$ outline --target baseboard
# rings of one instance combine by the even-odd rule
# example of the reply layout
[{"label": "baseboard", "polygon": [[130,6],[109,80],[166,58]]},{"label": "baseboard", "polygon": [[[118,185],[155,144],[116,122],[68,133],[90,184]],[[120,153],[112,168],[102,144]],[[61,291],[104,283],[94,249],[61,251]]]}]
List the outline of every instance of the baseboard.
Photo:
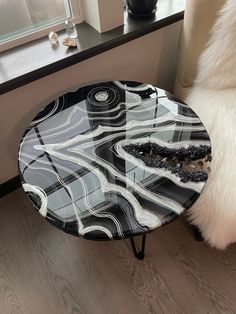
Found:
[{"label": "baseboard", "polygon": [[0,185],[0,198],[14,191],[20,187],[21,185],[20,177],[18,176],[14,176],[16,177],[12,178],[5,182],[1,184]]}]

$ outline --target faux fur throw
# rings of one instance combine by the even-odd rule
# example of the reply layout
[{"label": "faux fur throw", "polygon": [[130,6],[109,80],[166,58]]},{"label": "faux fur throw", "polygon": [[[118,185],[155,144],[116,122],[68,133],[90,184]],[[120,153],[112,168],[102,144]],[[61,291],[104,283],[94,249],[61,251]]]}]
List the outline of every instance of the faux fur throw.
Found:
[{"label": "faux fur throw", "polygon": [[200,58],[199,69],[196,81],[197,84],[207,88],[217,88],[221,89],[226,88],[236,88],[236,0],[228,0],[219,13],[219,17],[213,28],[211,37],[208,44],[208,48],[203,52]]},{"label": "faux fur throw", "polygon": [[200,58],[197,79],[190,94],[187,98],[186,101],[195,111],[200,117],[208,130],[212,143],[213,153],[212,168],[209,178],[202,194],[189,213],[189,217],[193,223],[197,225],[201,231],[205,239],[213,246],[222,250],[231,243],[236,242],[236,0],[231,0],[226,2],[224,7],[213,30],[212,36],[207,47]]}]

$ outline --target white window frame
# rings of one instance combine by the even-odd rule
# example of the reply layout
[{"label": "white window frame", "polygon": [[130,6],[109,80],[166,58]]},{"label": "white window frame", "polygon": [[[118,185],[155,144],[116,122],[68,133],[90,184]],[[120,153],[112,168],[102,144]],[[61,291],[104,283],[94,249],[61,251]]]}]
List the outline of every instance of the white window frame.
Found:
[{"label": "white window frame", "polygon": [[[48,35],[50,31],[58,32],[59,31],[65,29],[65,25],[63,21],[37,30],[29,32],[30,33],[20,35],[16,38],[10,39],[7,41],[0,43],[0,52],[2,52],[12,48],[32,41],[43,37]],[[78,24],[84,21],[82,2],[81,0],[70,0],[71,7],[70,8],[65,6],[66,11],[66,15],[69,17],[70,16],[70,12],[72,11],[72,15],[73,21],[77,24]]]}]

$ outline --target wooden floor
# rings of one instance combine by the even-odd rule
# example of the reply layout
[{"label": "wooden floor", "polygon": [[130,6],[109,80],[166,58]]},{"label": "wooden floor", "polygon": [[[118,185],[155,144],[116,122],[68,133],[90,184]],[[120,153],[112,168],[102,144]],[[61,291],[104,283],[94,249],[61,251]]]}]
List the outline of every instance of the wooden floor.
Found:
[{"label": "wooden floor", "polygon": [[0,313],[62,314],[73,313],[106,314],[182,313],[236,313],[236,245],[232,246],[222,253],[210,248],[206,244],[195,242],[184,224],[180,221],[176,221],[150,234],[147,238],[146,257],[144,261],[138,261],[133,257],[129,241],[96,242],[80,239],[66,234],[52,226],[31,208],[23,192],[21,189],[0,199]]}]

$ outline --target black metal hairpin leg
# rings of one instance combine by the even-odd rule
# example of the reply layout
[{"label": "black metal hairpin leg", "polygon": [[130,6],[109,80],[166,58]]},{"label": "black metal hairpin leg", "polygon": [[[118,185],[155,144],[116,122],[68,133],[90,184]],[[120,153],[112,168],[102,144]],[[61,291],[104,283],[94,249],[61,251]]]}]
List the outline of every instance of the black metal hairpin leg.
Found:
[{"label": "black metal hairpin leg", "polygon": [[204,240],[200,231],[196,226],[193,226],[192,229],[193,229],[194,237],[196,241],[204,241]]},{"label": "black metal hairpin leg", "polygon": [[137,259],[142,260],[144,259],[145,244],[146,240],[146,234],[144,234],[142,235],[142,239],[141,250],[139,251],[138,252],[135,244],[134,239],[135,238],[132,238],[130,239],[134,255]]}]

